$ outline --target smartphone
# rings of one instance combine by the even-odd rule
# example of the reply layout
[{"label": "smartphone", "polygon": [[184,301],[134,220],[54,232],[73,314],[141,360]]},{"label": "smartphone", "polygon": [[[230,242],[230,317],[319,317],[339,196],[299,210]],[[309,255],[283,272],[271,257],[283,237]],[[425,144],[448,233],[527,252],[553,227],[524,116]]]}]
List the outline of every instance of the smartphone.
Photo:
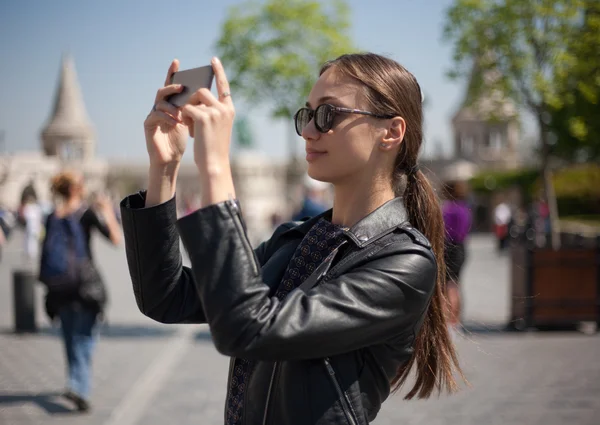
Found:
[{"label": "smartphone", "polygon": [[211,65],[175,72],[171,77],[170,84],[180,84],[184,86],[183,90],[179,93],[174,94],[167,97],[166,100],[174,106],[179,107],[185,105],[192,94],[201,88],[206,88],[211,89],[214,76],[212,65]]}]

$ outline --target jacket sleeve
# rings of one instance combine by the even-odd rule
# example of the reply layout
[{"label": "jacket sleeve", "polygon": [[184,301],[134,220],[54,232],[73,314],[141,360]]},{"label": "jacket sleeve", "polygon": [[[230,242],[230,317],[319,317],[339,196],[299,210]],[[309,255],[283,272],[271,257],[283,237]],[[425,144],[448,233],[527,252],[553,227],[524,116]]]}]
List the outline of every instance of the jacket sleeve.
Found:
[{"label": "jacket sleeve", "polygon": [[161,205],[145,208],[145,192],[141,192],[124,199],[121,203],[121,211],[127,260],[135,297],[138,307],[143,314],[161,323],[206,323],[204,312],[194,284],[191,270],[183,266],[180,250],[180,240],[176,224],[177,218],[175,197]]},{"label": "jacket sleeve", "polygon": [[339,354],[386,341],[397,335],[415,332],[429,303],[435,284],[437,269],[434,257],[429,250],[411,242],[394,244],[382,248],[377,256],[350,272],[322,283],[306,293],[298,289],[290,293],[282,302],[269,295],[269,288],[261,279],[260,267],[248,242],[236,202],[228,201],[207,207],[180,220],[178,224],[183,241],[190,255],[192,269],[216,347],[222,354],[243,358],[274,361],[321,357]]}]

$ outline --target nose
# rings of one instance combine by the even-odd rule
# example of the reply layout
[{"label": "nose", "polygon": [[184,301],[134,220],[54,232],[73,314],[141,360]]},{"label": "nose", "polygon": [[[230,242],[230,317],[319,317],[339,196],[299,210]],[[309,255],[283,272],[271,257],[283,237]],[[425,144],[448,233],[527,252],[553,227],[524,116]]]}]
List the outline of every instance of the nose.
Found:
[{"label": "nose", "polygon": [[320,137],[321,133],[317,130],[315,125],[314,122],[314,116],[304,128],[302,131],[302,137],[306,140],[318,140]]}]

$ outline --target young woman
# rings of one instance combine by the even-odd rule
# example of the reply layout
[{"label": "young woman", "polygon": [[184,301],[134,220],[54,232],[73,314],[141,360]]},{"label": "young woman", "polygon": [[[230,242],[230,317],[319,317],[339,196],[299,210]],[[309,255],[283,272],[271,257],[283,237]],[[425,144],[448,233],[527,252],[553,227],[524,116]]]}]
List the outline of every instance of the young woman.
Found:
[{"label": "young woman", "polygon": [[[162,323],[208,323],[217,350],[231,357],[224,422],[228,424],[364,424],[373,421],[389,393],[403,384],[414,366],[417,379],[406,398],[427,397],[436,389],[455,390],[453,370],[459,365],[444,322],[444,230],[441,209],[429,183],[416,165],[422,138],[421,90],[414,77],[395,61],[373,54],[345,55],[325,64],[306,104],[294,115],[296,130],[305,139],[309,177],[334,184],[334,208],[304,222],[281,225],[268,240],[252,251],[232,181],[229,155],[234,109],[228,82],[219,59],[213,60],[218,96],[203,88],[194,94],[180,110],[165,102],[165,97],[182,89],[168,83],[171,74],[179,69],[177,60],[170,65],[165,87],[158,90],[154,107],[144,123],[150,163],[148,191],[126,197],[121,204],[128,264],[139,309],[146,315]],[[189,134],[194,140],[194,156],[201,184],[202,208],[176,222],[175,193],[177,174]],[[190,256],[192,269],[182,267],[178,235]]]},{"label": "young woman", "polygon": [[[46,296],[46,311],[51,319],[58,317],[60,321],[67,362],[68,378],[68,387],[63,396],[73,402],[79,411],[85,412],[90,409],[89,397],[91,386],[91,363],[97,335],[96,328],[98,317],[103,311],[106,300],[102,281],[94,281],[93,296],[82,292],[81,288],[70,291],[62,291],[58,292],[49,290]],[[47,237],[43,244],[52,243],[48,238],[50,232],[68,232],[60,220],[75,217],[79,220],[82,242],[88,258],[93,265],[93,254],[90,245],[92,231],[98,231],[115,245],[119,243],[121,238],[121,231],[114,214],[114,210],[110,202],[104,198],[98,198],[93,208],[86,208],[84,203],[85,189],[82,176],[71,172],[62,172],[53,178],[51,188],[56,205],[47,222]],[[52,230],[49,226],[57,226]],[[69,231],[69,236],[73,236]]]}]

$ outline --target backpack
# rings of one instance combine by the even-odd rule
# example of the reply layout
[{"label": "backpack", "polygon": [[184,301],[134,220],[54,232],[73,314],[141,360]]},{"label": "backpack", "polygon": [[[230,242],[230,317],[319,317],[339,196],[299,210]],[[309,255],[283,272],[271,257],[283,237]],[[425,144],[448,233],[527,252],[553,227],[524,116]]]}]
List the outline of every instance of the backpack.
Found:
[{"label": "backpack", "polygon": [[90,262],[84,230],[80,222],[81,210],[70,215],[60,218],[53,213],[48,216],[46,223],[46,230],[42,247],[39,276],[39,280],[48,287],[48,292],[55,293],[66,293],[78,291]]}]

